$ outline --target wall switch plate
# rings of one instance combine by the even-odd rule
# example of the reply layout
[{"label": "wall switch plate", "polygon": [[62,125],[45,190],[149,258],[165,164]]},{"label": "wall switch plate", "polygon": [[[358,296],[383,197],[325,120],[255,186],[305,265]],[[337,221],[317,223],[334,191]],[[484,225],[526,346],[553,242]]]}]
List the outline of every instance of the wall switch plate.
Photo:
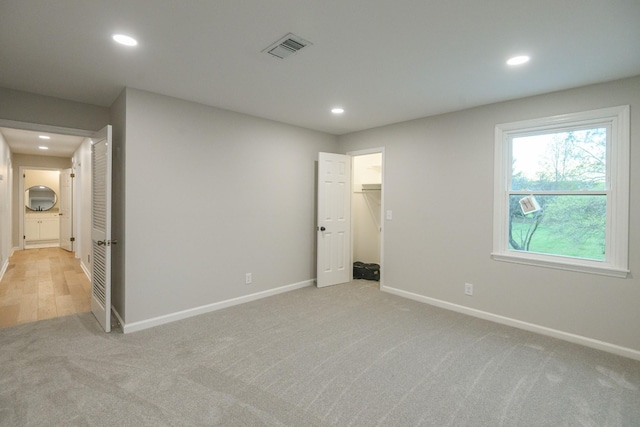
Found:
[{"label": "wall switch plate", "polygon": [[465,295],[472,296],[473,294],[473,284],[467,283],[465,283]]},{"label": "wall switch plate", "polygon": [[392,220],[393,217],[392,210],[387,210],[386,213],[386,219],[388,220]]},{"label": "wall switch plate", "polygon": [[252,273],[246,273],[245,276],[245,284],[251,284],[252,282]]}]

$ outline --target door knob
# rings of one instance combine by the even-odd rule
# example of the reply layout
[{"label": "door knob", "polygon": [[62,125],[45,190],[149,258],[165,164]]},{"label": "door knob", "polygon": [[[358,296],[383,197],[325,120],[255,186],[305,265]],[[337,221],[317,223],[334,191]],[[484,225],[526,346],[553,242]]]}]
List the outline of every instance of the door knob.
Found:
[{"label": "door knob", "polygon": [[116,240],[109,241],[107,240],[101,240],[96,242],[98,246],[108,246],[117,244],[119,242]]},{"label": "door knob", "polygon": [[323,225],[321,228],[320,226],[320,231],[325,231],[326,229]]}]

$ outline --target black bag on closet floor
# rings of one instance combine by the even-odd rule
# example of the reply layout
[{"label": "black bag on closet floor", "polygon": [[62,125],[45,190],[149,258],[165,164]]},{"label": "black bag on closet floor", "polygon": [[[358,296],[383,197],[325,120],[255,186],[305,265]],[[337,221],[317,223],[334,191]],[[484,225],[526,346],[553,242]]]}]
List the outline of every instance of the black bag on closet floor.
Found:
[{"label": "black bag on closet floor", "polygon": [[358,261],[353,263],[353,279],[361,279],[379,281],[380,279],[380,265],[373,263],[365,263]]}]

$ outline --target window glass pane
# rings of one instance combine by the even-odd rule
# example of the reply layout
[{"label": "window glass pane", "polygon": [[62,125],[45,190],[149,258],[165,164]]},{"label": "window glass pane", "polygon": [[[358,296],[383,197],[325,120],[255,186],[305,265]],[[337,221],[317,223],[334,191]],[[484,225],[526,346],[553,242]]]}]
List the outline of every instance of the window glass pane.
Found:
[{"label": "window glass pane", "polygon": [[[533,194],[533,201],[530,196],[526,198],[522,195],[510,195],[509,230],[509,249],[553,255],[569,256],[595,260],[605,260],[606,200],[606,195],[547,195]],[[531,211],[525,215],[523,212]]]},{"label": "window glass pane", "polygon": [[606,182],[606,161],[607,127],[566,131],[531,136],[513,137],[512,142],[512,169],[511,190],[566,190],[570,191],[579,190],[604,190]]}]

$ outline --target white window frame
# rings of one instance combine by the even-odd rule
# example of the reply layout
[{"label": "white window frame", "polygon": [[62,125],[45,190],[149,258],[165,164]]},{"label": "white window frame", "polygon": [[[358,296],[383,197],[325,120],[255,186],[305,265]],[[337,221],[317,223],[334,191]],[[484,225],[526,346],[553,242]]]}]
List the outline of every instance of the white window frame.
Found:
[{"label": "white window frame", "polygon": [[[495,126],[494,199],[494,236],[492,258],[496,260],[625,278],[628,274],[629,181],[630,107],[627,105],[501,124]],[[508,245],[509,190],[508,186],[512,172],[511,137],[525,133],[551,132],[569,127],[587,127],[595,127],[599,126],[608,128],[607,143],[607,186],[605,192],[607,196],[606,241],[605,260],[592,260],[564,256],[543,254],[512,250]]]}]

